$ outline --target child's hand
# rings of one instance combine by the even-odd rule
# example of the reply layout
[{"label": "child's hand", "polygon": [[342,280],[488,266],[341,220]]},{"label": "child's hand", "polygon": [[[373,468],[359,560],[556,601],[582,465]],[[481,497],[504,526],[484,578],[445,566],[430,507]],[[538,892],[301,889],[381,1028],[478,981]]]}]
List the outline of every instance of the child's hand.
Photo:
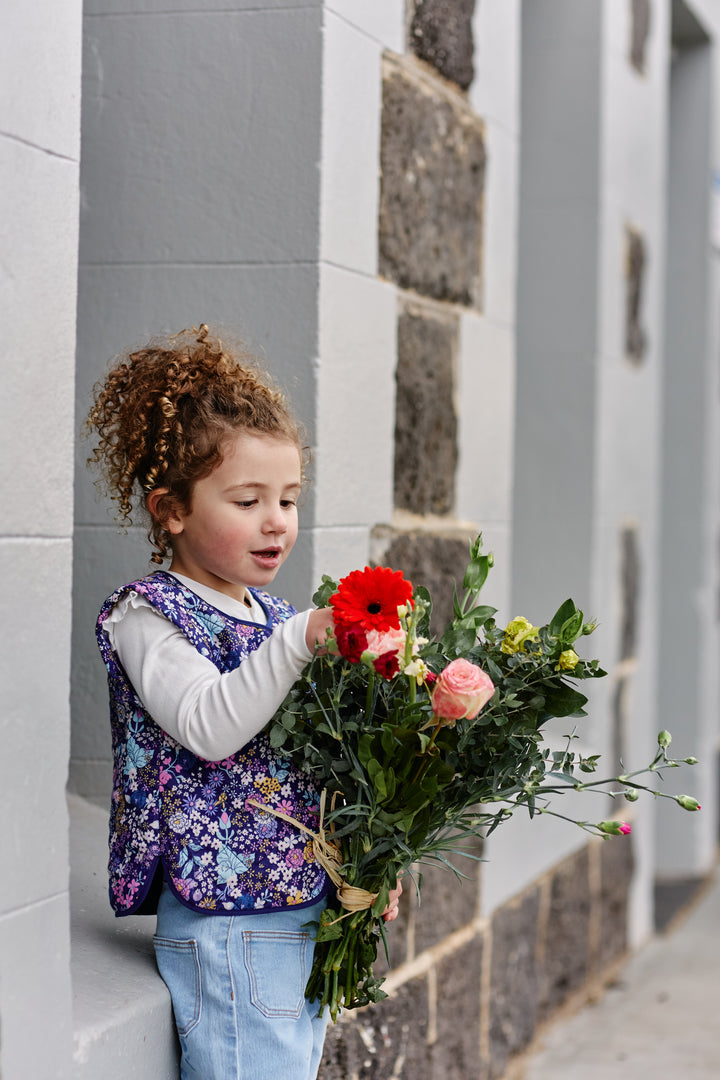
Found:
[{"label": "child's hand", "polygon": [[334,626],[331,608],[320,608],[312,611],[309,617],[306,632],[306,643],[309,650],[314,651],[317,644],[324,646],[328,632],[333,630]]},{"label": "child's hand", "polygon": [[385,922],[389,922],[393,921],[398,917],[399,911],[399,900],[402,893],[402,883],[398,877],[397,887],[389,892],[389,902],[385,911],[382,916]]}]

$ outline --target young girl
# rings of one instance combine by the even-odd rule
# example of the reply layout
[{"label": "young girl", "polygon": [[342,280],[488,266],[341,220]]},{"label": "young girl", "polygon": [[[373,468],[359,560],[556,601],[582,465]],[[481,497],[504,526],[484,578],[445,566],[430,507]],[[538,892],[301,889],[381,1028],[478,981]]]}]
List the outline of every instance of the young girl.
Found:
[{"label": "young girl", "polygon": [[[181,1077],[199,1080],[311,1080],[317,1075],[327,1021],[303,995],[313,958],[313,928],[325,903],[328,882],[303,831],[258,808],[255,803],[283,812],[315,831],[320,797],[308,777],[274,752],[263,730],[332,624],[329,610],[295,611],[287,602],[264,593],[294,545],[298,533],[297,501],[304,481],[301,432],[282,395],[245,357],[232,354],[202,326],[129,354],[115,365],[98,391],[87,423],[100,436],[94,454],[125,524],[131,522],[136,495],[149,515],[154,564],[170,557],[169,573],[161,570],[116,590],[102,606],[96,633],[109,678],[114,774],[110,830],[110,899],[117,916],[157,913],[156,959],[170,992],[182,1051]],[[384,917],[397,915],[396,896]]]}]

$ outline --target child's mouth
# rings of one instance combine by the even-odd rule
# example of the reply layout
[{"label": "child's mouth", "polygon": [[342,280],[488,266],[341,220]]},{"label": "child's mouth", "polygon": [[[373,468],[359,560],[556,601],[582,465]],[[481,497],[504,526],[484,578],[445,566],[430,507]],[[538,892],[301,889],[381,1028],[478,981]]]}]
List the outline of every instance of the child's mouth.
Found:
[{"label": "child's mouth", "polygon": [[251,553],[255,559],[263,563],[273,565],[279,561],[281,556],[281,548],[269,548],[266,549],[255,551]]}]

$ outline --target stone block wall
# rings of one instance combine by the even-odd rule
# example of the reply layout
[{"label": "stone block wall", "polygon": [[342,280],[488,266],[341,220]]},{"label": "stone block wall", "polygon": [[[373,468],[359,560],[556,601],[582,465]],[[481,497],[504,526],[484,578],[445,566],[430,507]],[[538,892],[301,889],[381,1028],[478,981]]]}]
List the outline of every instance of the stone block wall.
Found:
[{"label": "stone block wall", "polygon": [[[380,276],[395,289],[397,313],[393,518],[373,529],[372,559],[398,568],[429,587],[434,600],[432,629],[439,632],[451,616],[453,586],[463,578],[469,536],[485,525],[484,510],[494,526],[508,517],[510,472],[501,462],[511,457],[512,413],[498,406],[490,457],[468,464],[477,414],[494,409],[493,395],[510,385],[503,377],[487,378],[488,353],[496,354],[512,306],[498,301],[492,261],[484,272],[483,240],[487,217],[497,230],[498,207],[486,198],[489,126],[478,107],[483,95],[468,95],[475,69],[474,35],[478,22],[474,0],[416,0],[407,4],[407,52],[384,53],[378,221],[378,267]],[[460,884],[446,868],[423,868],[420,901],[408,878],[398,921],[388,928],[388,959],[378,962],[391,997],[378,1006],[345,1015],[329,1032],[320,1080],[411,1077],[415,1080],[500,1080],[513,1056],[527,1047],[538,1029],[569,997],[606,973],[626,950],[627,907],[633,860],[632,844],[624,838],[617,844],[592,841],[493,907],[483,902],[483,879],[494,866],[457,858],[466,877]],[[466,498],[470,485],[479,490],[494,471],[505,480],[499,496]],[[484,515],[467,522],[461,510],[469,503]],[[475,396],[463,394],[463,377]],[[505,245],[512,245],[512,230],[504,234]],[[493,117],[503,112],[494,102]],[[472,854],[482,857],[482,844]]]},{"label": "stone block wall", "polygon": [[626,949],[626,912],[633,860],[632,844],[628,838],[594,840],[485,918],[479,915],[478,870],[470,871],[461,886],[445,871],[430,871],[423,884],[420,906],[410,885],[401,901],[401,916],[388,932],[392,968],[386,982],[390,997],[376,1006],[344,1014],[337,1025],[330,1027],[319,1078],[328,1080],[501,1080],[512,1058],[527,1047],[543,1023],[574,994],[611,973]]}]

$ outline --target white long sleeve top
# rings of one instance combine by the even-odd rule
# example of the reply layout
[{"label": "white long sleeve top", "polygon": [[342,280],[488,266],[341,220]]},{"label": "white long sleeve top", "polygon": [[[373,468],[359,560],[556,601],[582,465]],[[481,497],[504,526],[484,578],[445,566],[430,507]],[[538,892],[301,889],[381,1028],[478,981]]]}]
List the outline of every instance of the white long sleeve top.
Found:
[{"label": "white long sleeve top", "polygon": [[[113,608],[105,623],[105,631],[134,688],[155,722],[168,734],[195,755],[209,761],[219,761],[235,753],[259,733],[269,721],[312,656],[304,640],[310,611],[300,612],[275,628],[270,636],[234,670],[222,674],[208,658],[202,656],[182,632],[138,594],[132,592]],[[264,611],[253,599],[251,607],[183,575],[172,573],[175,578],[220,611],[246,622],[265,623]]]}]

